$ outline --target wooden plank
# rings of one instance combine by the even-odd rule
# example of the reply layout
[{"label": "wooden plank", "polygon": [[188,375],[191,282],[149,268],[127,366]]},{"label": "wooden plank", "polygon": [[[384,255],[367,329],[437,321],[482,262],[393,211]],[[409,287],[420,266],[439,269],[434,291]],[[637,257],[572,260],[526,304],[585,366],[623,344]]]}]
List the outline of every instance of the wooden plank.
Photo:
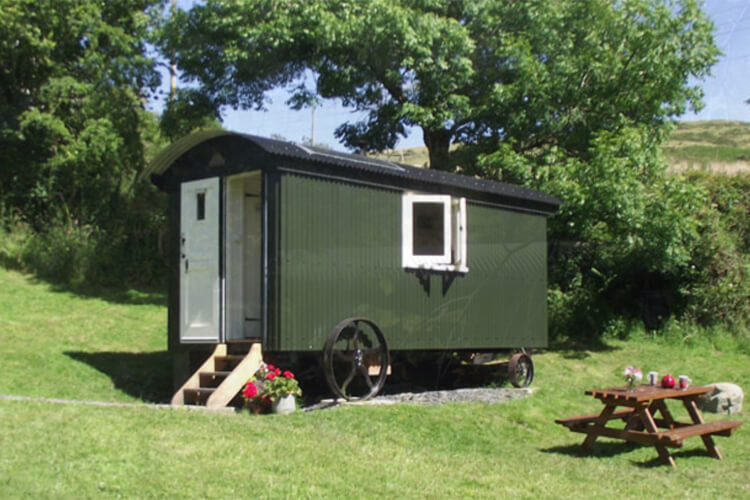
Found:
[{"label": "wooden plank", "polygon": [[[594,422],[591,428],[597,430],[606,429],[605,425],[615,411],[615,405],[609,404],[608,403]],[[581,448],[585,451],[590,449],[595,442],[599,434],[596,432],[590,431],[582,444]]]},{"label": "wooden plank", "polygon": [[682,399],[686,397],[699,396],[707,393],[713,390],[713,386],[692,386],[686,389],[666,389],[658,386],[642,385],[638,385],[632,391],[625,387],[617,387],[613,388],[588,390],[585,393],[601,400],[617,403],[619,405],[624,405],[631,406],[635,403],[665,399]]},{"label": "wooden plank", "polygon": [[213,371],[211,372],[200,372],[200,387],[216,387],[232,372],[228,371]]},{"label": "wooden plank", "polygon": [[[602,415],[600,414],[595,414],[585,415],[556,419],[555,422],[570,428],[571,427],[579,427],[594,422]],[[607,420],[624,419],[628,418],[634,414],[634,410],[630,408],[624,410],[614,411]]]},{"label": "wooden plank", "polygon": [[658,420],[654,419],[658,423],[659,427],[671,429],[675,428],[677,424],[667,406],[664,400],[657,400],[653,401],[649,407],[649,411],[653,417],[657,411],[662,415],[662,419]]},{"label": "wooden plank", "polygon": [[199,387],[201,388],[187,388],[183,391],[185,400],[191,403],[187,403],[197,405],[204,404],[211,395],[215,389],[209,388]]},{"label": "wooden plank", "polygon": [[196,389],[200,387],[200,372],[210,371],[214,370],[214,359],[219,356],[225,356],[227,353],[227,348],[226,344],[218,344],[207,359],[175,393],[172,398],[171,403],[173,405],[185,405],[184,392],[185,389]]},{"label": "wooden plank", "polygon": [[589,423],[588,425],[582,426],[570,427],[571,431],[585,434],[594,435],[597,437],[606,437],[626,440],[641,444],[654,445],[658,440],[658,435],[652,434],[642,431],[635,431],[611,428],[612,427],[598,427]]},{"label": "wooden plank", "polygon": [[[705,422],[696,404],[697,397],[683,399],[682,402],[694,423],[701,425]],[[720,460],[722,459],[721,452],[715,444],[711,436],[707,434],[702,434],[701,438],[710,456]]]},{"label": "wooden plank", "polygon": [[[657,434],[658,439],[658,429],[649,410],[647,405],[643,404],[636,407],[647,432],[651,434]],[[654,445],[663,463],[670,465],[674,468],[676,467],[674,459],[663,444],[661,444],[657,441]]]},{"label": "wooden plank", "polygon": [[743,424],[739,421],[717,421],[715,422],[687,425],[668,431],[660,433],[663,436],[676,440],[682,440],[689,437],[707,435],[718,435],[727,437],[731,435],[735,429]]}]

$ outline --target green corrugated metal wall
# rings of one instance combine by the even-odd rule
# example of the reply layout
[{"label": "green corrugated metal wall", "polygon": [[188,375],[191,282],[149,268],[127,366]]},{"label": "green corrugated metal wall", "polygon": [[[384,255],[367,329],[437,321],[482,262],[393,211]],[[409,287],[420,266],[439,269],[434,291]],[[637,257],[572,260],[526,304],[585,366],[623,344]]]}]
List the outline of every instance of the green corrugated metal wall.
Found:
[{"label": "green corrugated metal wall", "polygon": [[393,191],[289,174],[284,174],[281,181],[281,202],[279,280],[279,350],[321,350],[332,327],[345,317],[360,316],[370,318],[382,329],[391,349],[469,349],[546,346],[547,338],[545,217],[521,214],[468,203],[468,237],[469,273],[451,279],[447,274],[433,273],[422,279],[401,267],[401,193]]}]

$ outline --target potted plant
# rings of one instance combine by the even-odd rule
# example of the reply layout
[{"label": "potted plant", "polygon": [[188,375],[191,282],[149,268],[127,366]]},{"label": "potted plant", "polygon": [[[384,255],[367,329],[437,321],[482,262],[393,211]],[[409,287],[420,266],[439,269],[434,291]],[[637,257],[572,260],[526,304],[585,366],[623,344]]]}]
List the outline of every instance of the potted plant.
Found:
[{"label": "potted plant", "polygon": [[247,382],[242,392],[245,403],[252,413],[264,413],[271,409],[274,413],[287,414],[293,412],[296,408],[296,398],[302,394],[299,384],[292,372],[288,370],[283,371],[273,365],[264,363],[254,375]]}]

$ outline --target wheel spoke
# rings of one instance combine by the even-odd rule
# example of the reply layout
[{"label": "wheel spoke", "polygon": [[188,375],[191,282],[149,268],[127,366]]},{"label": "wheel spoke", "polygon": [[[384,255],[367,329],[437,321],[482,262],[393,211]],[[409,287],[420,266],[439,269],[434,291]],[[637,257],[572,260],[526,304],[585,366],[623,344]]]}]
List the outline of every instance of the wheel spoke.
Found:
[{"label": "wheel spoke", "polygon": [[343,361],[349,363],[354,363],[353,354],[348,354],[352,351],[341,351],[337,350],[332,352],[335,359],[339,361]]},{"label": "wheel spoke", "polygon": [[351,366],[350,372],[346,378],[340,386],[342,394],[346,395],[348,386],[352,381],[354,378],[356,374],[356,366],[353,362]]},{"label": "wheel spoke", "polygon": [[359,343],[358,338],[361,331],[359,327],[359,322],[354,322],[355,328],[354,333],[352,338],[353,348],[355,350],[359,349]]},{"label": "wheel spoke", "polygon": [[373,388],[373,383],[371,379],[369,374],[368,369],[365,365],[362,365],[357,368],[371,391]]}]

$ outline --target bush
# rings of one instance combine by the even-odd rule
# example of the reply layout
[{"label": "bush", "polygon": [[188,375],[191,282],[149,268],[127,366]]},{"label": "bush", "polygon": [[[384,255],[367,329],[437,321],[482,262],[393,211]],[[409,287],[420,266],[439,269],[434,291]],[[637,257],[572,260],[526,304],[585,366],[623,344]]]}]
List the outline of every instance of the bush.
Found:
[{"label": "bush", "polygon": [[690,275],[684,284],[684,292],[687,298],[686,316],[703,324],[735,324],[740,326],[750,324],[750,175],[740,175],[732,177],[699,173],[690,173],[684,177],[685,182],[703,185],[708,194],[709,204],[699,215],[701,224],[701,238],[694,254]]},{"label": "bush", "polygon": [[65,206],[60,206],[55,215],[36,231],[18,215],[3,215],[0,255],[3,265],[29,271],[46,280],[76,288],[137,286],[142,287],[162,287],[167,273],[163,245],[165,230],[164,197],[149,186],[144,185],[141,190],[121,211],[119,217],[104,224],[84,223],[69,214]]},{"label": "bush", "polygon": [[552,147],[521,155],[506,147],[478,159],[478,173],[486,177],[518,183],[545,191],[560,198],[565,203],[549,223],[549,290],[550,332],[553,337],[596,339],[625,325],[643,324],[647,330],[659,330],[672,318],[708,324],[721,323],[740,331],[748,321],[750,274],[748,259],[750,252],[750,187],[747,176],[729,177],[692,174],[685,176],[668,175],[660,150],[660,140],[643,127],[628,127],[615,132],[603,132],[594,138],[584,156],[578,158],[566,157]]}]

